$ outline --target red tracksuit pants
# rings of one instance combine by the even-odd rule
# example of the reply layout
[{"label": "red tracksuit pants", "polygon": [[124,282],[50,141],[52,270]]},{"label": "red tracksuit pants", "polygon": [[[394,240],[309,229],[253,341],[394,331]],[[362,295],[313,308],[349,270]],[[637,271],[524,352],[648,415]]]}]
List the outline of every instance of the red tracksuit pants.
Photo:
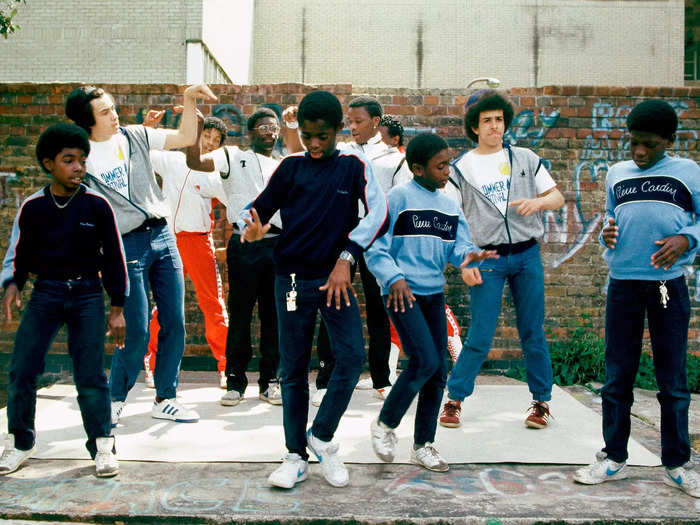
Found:
[{"label": "red tracksuit pants", "polygon": [[[453,363],[456,363],[457,359],[462,348],[462,344],[460,336],[460,327],[453,313],[447,304],[445,307],[445,311],[447,322],[447,329],[448,341],[447,348]],[[394,326],[390,320],[390,329],[391,343],[397,346],[400,351],[402,348],[399,336]]]},{"label": "red tracksuit pants", "polygon": [[[226,365],[225,350],[228,327],[228,317],[223,296],[223,289],[214,250],[213,238],[211,233],[187,232],[177,232],[176,236],[177,244],[184,268],[184,274],[189,276],[194,286],[199,306],[204,315],[205,327],[205,336],[214,357],[217,361],[217,369],[225,372]],[[149,364],[150,369],[154,370],[157,345],[157,339],[159,328],[156,309],[154,309],[149,329],[150,333],[148,348],[148,353],[145,359]]]}]

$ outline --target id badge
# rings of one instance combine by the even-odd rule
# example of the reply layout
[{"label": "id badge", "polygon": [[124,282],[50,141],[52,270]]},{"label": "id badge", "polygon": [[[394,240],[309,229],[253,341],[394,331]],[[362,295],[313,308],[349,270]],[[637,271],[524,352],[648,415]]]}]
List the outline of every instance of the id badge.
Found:
[{"label": "id badge", "polygon": [[286,293],[286,308],[288,312],[296,311],[297,307],[296,302],[296,298],[297,294],[296,290],[291,290]]}]

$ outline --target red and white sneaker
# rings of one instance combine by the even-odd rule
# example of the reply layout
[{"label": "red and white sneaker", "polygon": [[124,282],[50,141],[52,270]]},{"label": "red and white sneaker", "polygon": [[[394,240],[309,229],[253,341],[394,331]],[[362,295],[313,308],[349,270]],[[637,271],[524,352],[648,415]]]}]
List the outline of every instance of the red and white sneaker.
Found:
[{"label": "red and white sneaker", "polygon": [[461,402],[458,401],[451,400],[445,403],[439,417],[439,422],[441,426],[449,428],[457,428],[461,426],[460,418],[461,412]]},{"label": "red and white sneaker", "polygon": [[539,429],[547,428],[551,416],[547,402],[541,401],[533,401],[528,409],[529,413],[525,421],[525,425],[530,428]]}]

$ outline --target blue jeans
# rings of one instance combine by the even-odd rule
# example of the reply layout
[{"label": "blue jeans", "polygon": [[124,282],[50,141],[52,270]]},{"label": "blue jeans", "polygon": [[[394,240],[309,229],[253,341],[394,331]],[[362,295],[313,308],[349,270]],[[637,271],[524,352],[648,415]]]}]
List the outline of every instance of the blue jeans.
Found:
[{"label": "blue jeans", "polygon": [[73,366],[73,376],[78,395],[77,399],[88,440],[86,446],[93,459],[96,452],[95,438],[109,436],[111,431],[109,391],[103,365],[105,337],[105,318],[103,293],[99,279],[65,281],[37,280],[16,334],[14,349],[10,367],[8,395],[8,432],[14,435],[16,449],[30,450],[35,442],[35,416],[37,377],[44,372],[46,355],[59,328],[65,324],[68,332],[68,348]]},{"label": "blue jeans", "polygon": [[684,276],[666,282],[669,298],[666,309],[660,304],[659,281],[622,280],[610,279],[606,305],[606,382],[602,390],[604,450],[613,461],[622,462],[627,460],[627,445],[630,433],[630,413],[633,402],[633,386],[641,356],[645,311],[647,316],[656,377],[659,389],[657,396],[661,410],[661,434],[662,464],[669,468],[681,466],[690,459],[690,444],[688,426],[688,413],[690,401],[686,372],[687,340],[690,312],[689,296]]},{"label": "blue jeans", "polygon": [[308,372],[317,311],[319,311],[327,329],[335,362],[326,393],[312,425],[312,435],[323,441],[331,441],[341,418],[347,407],[363,367],[365,356],[361,317],[358,305],[354,297],[350,294],[351,305],[336,309],[333,302],[331,307],[326,307],[326,292],[318,289],[326,282],[327,278],[296,281],[296,311],[286,311],[286,294],[291,288],[291,278],[277,275],[275,279],[275,290],[280,350],[280,368],[283,408],[283,421],[286,445],[289,452],[298,454],[303,458],[308,459],[306,435],[309,400]]},{"label": "blue jeans", "polygon": [[[421,445],[434,442],[437,421],[445,385],[446,373],[445,349],[447,345],[447,338],[444,293],[424,296],[417,295],[412,308],[406,308],[404,312],[387,310],[400,338],[404,352],[409,358],[407,367],[402,372],[393,386],[379,414],[379,420],[391,428],[397,427],[417,394],[418,401],[414,427],[414,444]],[[385,305],[387,296],[383,297]]]},{"label": "blue jeans", "polygon": [[514,302],[517,326],[526,365],[528,386],[534,400],[547,401],[551,400],[552,378],[552,366],[543,328],[544,318],[544,276],[539,245],[537,244],[520,253],[502,256],[497,259],[486,259],[481,263],[480,270],[483,284],[470,287],[470,301],[471,323],[464,346],[447,383],[450,400],[461,401],[473,393],[475,379],[489,353],[500,314],[504,284],[508,281]]},{"label": "blue jeans", "polygon": [[184,301],[184,286],[183,267],[176,245],[176,240],[166,224],[146,228],[144,231],[131,232],[122,237],[125,252],[130,288],[124,307],[126,326],[125,348],[114,350],[110,376],[111,398],[116,401],[124,401],[142,369],[149,338],[149,319],[151,308],[148,292],[150,288],[157,306],[159,325],[157,358],[154,373],[156,395],[162,398],[175,398],[180,365],[185,346]]}]

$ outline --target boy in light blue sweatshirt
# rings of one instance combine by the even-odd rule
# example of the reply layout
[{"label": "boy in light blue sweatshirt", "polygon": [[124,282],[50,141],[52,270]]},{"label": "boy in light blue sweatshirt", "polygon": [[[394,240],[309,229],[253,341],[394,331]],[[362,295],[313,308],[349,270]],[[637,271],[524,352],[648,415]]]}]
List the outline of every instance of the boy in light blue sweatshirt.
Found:
[{"label": "boy in light blue sweatshirt", "polygon": [[668,103],[657,100],[647,100],[636,106],[627,118],[632,160],[616,163],[606,176],[606,216],[600,239],[606,249],[603,256],[610,270],[606,309],[606,382],[602,390],[604,448],[597,454],[597,462],[576,471],[573,480],[586,485],[627,478],[627,445],[630,433],[630,413],[633,400],[633,386],[639,365],[646,312],[650,334],[661,412],[661,435],[662,463],[665,467],[664,483],[681,490],[694,497],[700,497],[700,474],[683,468],[690,458],[690,443],[688,429],[688,412],[690,400],[686,372],[687,339],[690,314],[689,297],[682,265],[692,264],[700,239],[700,225],[696,218],[700,208],[700,168],[694,160],[669,157],[664,151],[673,144],[678,123],[676,113]]},{"label": "boy in light blue sweatshirt", "polygon": [[490,257],[497,257],[496,251],[478,251],[471,241],[468,225],[458,205],[437,189],[445,187],[449,179],[449,152],[447,143],[436,134],[427,133],[416,136],[409,144],[406,153],[407,162],[414,175],[414,180],[393,188],[387,195],[389,210],[389,231],[366,250],[367,265],[377,279],[389,316],[397,330],[405,353],[409,358],[408,366],[399,376],[388,396],[377,419],[370,425],[373,450],[382,461],[393,462],[396,439],[394,431],[417,394],[418,400],[411,461],[433,471],[446,472],[450,467],[433,446],[439,411],[446,380],[446,363],[444,353],[447,341],[444,291],[444,272],[447,262],[463,267]]}]

